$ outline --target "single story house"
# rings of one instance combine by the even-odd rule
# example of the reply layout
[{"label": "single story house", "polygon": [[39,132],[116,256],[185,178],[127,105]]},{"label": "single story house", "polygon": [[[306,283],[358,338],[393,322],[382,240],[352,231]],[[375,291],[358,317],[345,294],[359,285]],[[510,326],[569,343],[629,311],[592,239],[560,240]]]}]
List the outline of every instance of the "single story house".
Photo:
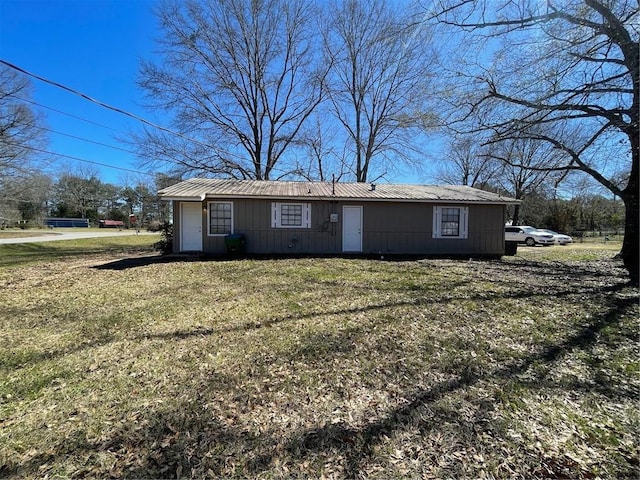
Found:
[{"label": "single story house", "polygon": [[505,252],[504,222],[507,205],[518,202],[513,199],[465,186],[441,186],[324,182],[259,181],[250,180],[192,178],[161,190],[158,194],[162,200],[173,202],[174,252],[202,252],[208,254],[226,253],[230,238],[243,238],[243,250],[250,254],[343,254],[475,256],[502,256]]}]

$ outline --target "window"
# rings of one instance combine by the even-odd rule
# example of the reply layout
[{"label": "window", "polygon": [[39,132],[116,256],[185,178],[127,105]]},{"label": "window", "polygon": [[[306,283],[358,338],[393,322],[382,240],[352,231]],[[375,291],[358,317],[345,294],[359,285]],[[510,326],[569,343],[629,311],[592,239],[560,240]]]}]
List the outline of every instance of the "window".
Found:
[{"label": "window", "polygon": [[441,208],[441,230],[440,232],[441,236],[458,237],[460,233],[460,208]]},{"label": "window", "polygon": [[301,204],[285,204],[281,205],[280,212],[280,223],[282,227],[289,226],[302,226],[303,217],[302,206]]},{"label": "window", "polygon": [[209,235],[227,235],[233,233],[233,221],[232,223],[233,215],[233,204],[230,202],[208,202],[209,220]]},{"label": "window", "polygon": [[433,238],[454,238],[463,239],[467,238],[468,216],[468,207],[460,207],[438,206],[434,207],[433,226]]},{"label": "window", "polygon": [[311,205],[307,203],[272,203],[272,228],[311,228],[310,215]]}]

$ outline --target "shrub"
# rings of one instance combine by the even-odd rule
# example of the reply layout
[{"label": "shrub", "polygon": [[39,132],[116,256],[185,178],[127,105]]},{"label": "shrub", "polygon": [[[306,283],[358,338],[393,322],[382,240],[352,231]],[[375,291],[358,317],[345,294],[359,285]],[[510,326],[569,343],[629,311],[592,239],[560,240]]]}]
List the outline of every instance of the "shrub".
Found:
[{"label": "shrub", "polygon": [[167,254],[172,253],[173,249],[173,224],[169,222],[164,222],[159,229],[161,232],[161,240],[155,243],[153,246],[163,254]]},{"label": "shrub", "polygon": [[163,226],[165,223],[158,220],[154,220],[150,221],[147,227],[147,231],[152,232],[158,232],[163,230]]}]

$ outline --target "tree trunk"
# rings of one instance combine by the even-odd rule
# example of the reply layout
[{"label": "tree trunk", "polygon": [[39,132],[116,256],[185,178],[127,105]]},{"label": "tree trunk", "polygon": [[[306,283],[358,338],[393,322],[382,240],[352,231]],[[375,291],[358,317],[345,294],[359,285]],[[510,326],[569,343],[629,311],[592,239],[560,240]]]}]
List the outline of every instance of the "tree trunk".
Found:
[{"label": "tree trunk", "polygon": [[[625,267],[629,273],[630,280],[632,284],[638,285],[639,281],[639,254],[640,244],[639,240],[640,220],[640,209],[639,207],[640,199],[640,130],[638,127],[638,117],[636,113],[633,127],[629,133],[632,157],[630,174],[628,183],[626,187],[622,192],[621,197],[625,206],[625,232],[622,249],[620,253]],[[638,109],[640,95],[637,90],[636,84],[636,93],[634,101],[634,108]]]},{"label": "tree trunk", "polygon": [[515,205],[514,206],[514,210],[512,220],[512,225],[514,225],[514,226],[519,224],[519,216],[520,206],[521,205],[517,204]]},{"label": "tree trunk", "polygon": [[623,192],[622,199],[625,205],[625,231],[622,249],[620,254],[625,267],[629,273],[630,281],[637,286],[639,282],[639,254],[640,244],[639,240],[640,220],[639,182],[638,175],[632,174],[629,183]]}]

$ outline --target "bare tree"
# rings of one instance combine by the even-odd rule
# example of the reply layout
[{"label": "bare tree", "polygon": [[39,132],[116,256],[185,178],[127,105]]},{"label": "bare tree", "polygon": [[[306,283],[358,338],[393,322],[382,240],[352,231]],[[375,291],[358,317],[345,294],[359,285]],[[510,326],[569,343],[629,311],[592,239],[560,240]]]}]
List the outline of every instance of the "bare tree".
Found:
[{"label": "bare tree", "polygon": [[42,150],[47,140],[41,125],[44,121],[27,104],[31,96],[31,85],[27,78],[7,67],[0,66],[0,201],[4,195],[10,197],[14,195],[11,184],[19,179],[23,179],[34,174],[34,166],[33,162],[38,156],[37,150]]},{"label": "bare tree", "polygon": [[29,221],[31,222],[40,223],[46,214],[47,202],[50,196],[51,183],[51,179],[48,175],[34,172],[28,175],[20,175],[14,177],[1,188],[2,196],[2,201],[0,201],[0,217],[5,219]]},{"label": "bare tree", "polygon": [[297,176],[310,180],[327,181],[331,180],[338,181],[349,175],[350,167],[348,158],[349,154],[347,149],[343,142],[338,141],[339,136],[334,125],[329,121],[332,116],[321,107],[311,116],[308,123],[301,133],[300,138],[298,142],[302,150],[302,158],[298,163]]},{"label": "bare tree", "polygon": [[[423,99],[429,77],[423,52],[424,38],[424,25],[406,26],[410,24],[408,12],[401,12],[384,0],[345,0],[333,6],[328,16],[330,20],[324,39],[325,52],[332,67],[328,79],[328,92],[335,116],[344,129],[354,159],[352,168],[357,182],[366,182],[375,167],[383,171],[391,159],[409,159],[407,153],[412,147],[411,128],[420,126]],[[381,158],[379,163],[372,162],[374,158]]]},{"label": "bare tree", "polygon": [[482,146],[475,136],[468,135],[455,137],[449,141],[444,156],[444,161],[437,176],[439,181],[447,184],[460,185],[467,185],[472,187],[481,188],[492,183],[496,184],[498,180],[497,175],[501,167],[496,160],[486,153],[486,148]]},{"label": "bare tree", "polygon": [[172,164],[174,174],[192,173],[221,174],[239,178],[270,179],[278,172],[287,172],[290,165],[279,165],[297,137],[303,124],[322,99],[323,76],[314,49],[313,4],[307,0],[189,0],[164,2],[157,12],[164,37],[159,43],[161,60],[156,64],[149,62],[142,64],[140,83],[154,107],[171,115],[173,126],[182,136],[148,130],[136,138],[142,158],[156,158]]},{"label": "bare tree", "polygon": [[[640,118],[639,8],[637,0],[534,1],[530,0],[504,1],[444,0],[433,17],[442,23],[457,28],[459,33],[466,32],[463,56],[470,58],[475,54],[470,50],[472,37],[483,39],[484,55],[494,54],[491,66],[466,62],[463,69],[451,68],[451,81],[466,82],[467,91],[458,104],[458,112],[464,116],[479,109],[488,109],[482,128],[494,134],[494,140],[528,139],[550,145],[562,154],[563,163],[552,168],[567,171],[579,171],[587,174],[624,201],[626,210],[625,233],[621,256],[633,282],[639,281],[639,208]],[[622,172],[627,180],[625,185],[618,182]],[[541,124],[552,128],[540,129]]]},{"label": "bare tree", "polygon": [[[562,180],[566,173],[555,169],[558,164],[558,154],[547,145],[524,138],[507,141],[500,141],[495,143],[494,148],[490,148],[486,157],[500,161],[500,166],[495,178],[502,189],[510,193],[515,199],[524,200],[528,195],[538,193],[551,183],[556,187]],[[520,205],[514,205],[511,219],[514,225],[519,224]]]}]

